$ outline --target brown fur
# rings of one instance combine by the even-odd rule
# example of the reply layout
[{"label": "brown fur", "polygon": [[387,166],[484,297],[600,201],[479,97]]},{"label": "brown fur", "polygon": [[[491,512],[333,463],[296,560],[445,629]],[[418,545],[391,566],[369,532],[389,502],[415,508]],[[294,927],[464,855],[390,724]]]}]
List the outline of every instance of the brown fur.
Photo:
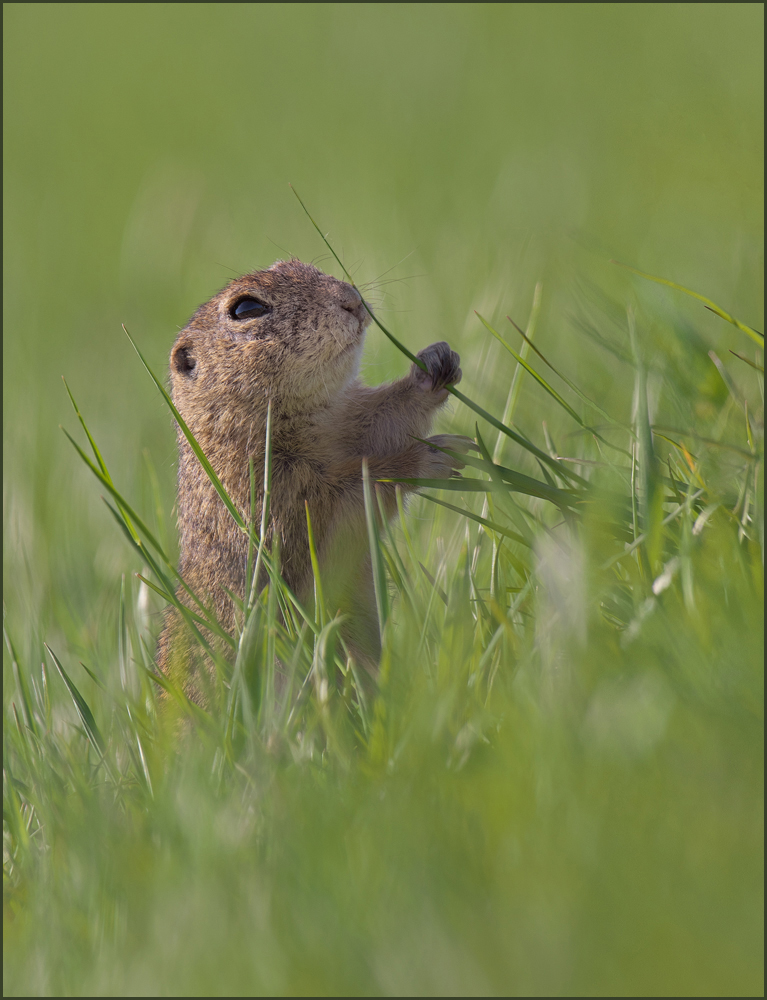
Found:
[{"label": "brown fur", "polygon": [[[429,372],[414,365],[404,379],[370,389],[357,379],[368,314],[355,288],[295,259],[237,279],[201,307],[178,336],[169,358],[173,400],[246,522],[251,510],[249,459],[254,460],[256,489],[256,524],[260,523],[267,405],[272,403],[272,491],[267,543],[279,538],[283,577],[299,598],[311,597],[312,579],[305,510],[307,500],[329,604],[349,613],[346,638],[358,659],[370,668],[377,656],[378,633],[367,549],[361,461],[367,457],[372,482],[379,478],[446,478],[463,465],[415,438],[426,438],[434,413],[447,399],[446,385],[460,381],[459,357],[442,341],[419,353]],[[246,534],[236,526],[179,429],[178,510],[181,575],[196,594],[209,601],[221,625],[233,633],[235,608],[225,589],[243,597],[248,545]],[[169,607],[157,652],[160,668],[173,675],[195,696],[189,672],[190,645],[179,613]],[[244,321],[232,317],[234,305],[249,295],[272,308],[265,316]],[[378,484],[388,517],[396,513],[394,485]],[[430,441],[464,451],[467,439],[444,435]],[[189,605],[189,598],[179,589],[179,598]]]}]

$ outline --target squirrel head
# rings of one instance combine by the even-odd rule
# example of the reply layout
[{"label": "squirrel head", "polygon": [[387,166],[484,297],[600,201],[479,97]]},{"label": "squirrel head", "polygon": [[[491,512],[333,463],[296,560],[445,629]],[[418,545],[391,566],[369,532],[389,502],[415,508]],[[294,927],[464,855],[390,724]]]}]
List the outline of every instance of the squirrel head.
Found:
[{"label": "squirrel head", "polygon": [[265,410],[269,399],[278,411],[288,414],[320,408],[339,394],[358,372],[365,330],[370,317],[358,292],[350,285],[297,260],[279,261],[269,268],[236,279],[198,309],[177,338],[170,356],[172,395],[183,418],[237,416]]}]

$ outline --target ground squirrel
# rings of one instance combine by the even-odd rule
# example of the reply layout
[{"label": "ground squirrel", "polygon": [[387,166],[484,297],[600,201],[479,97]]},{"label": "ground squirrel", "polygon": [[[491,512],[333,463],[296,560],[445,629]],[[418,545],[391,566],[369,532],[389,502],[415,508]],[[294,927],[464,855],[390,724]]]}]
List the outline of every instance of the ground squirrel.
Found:
[{"label": "ground squirrel", "polygon": [[[366,456],[372,483],[381,478],[449,478],[463,464],[424,442],[433,416],[449,395],[445,387],[461,381],[460,357],[441,341],[418,353],[426,371],[414,364],[406,378],[374,388],[363,385],[357,376],[369,314],[356,288],[297,260],[289,260],[234,280],[198,310],[177,337],[169,359],[173,400],[245,521],[251,517],[250,459],[255,467],[257,525],[260,518],[267,405],[272,404],[272,491],[267,543],[279,536],[282,576],[299,597],[311,600],[312,578],[305,507],[308,502],[328,605],[348,614],[344,636],[354,655],[370,670],[378,652],[378,630],[367,543],[361,463]],[[179,429],[178,508],[181,577],[200,598],[209,602],[223,628],[235,629],[235,607],[227,592],[244,595],[248,540],[234,522]],[[168,608],[158,647],[158,665],[168,673],[194,693],[188,660],[192,647],[178,611]],[[444,434],[428,440],[465,453],[469,439]],[[378,485],[388,516],[396,514],[395,485]],[[178,598],[189,605],[189,598],[179,589]]]}]

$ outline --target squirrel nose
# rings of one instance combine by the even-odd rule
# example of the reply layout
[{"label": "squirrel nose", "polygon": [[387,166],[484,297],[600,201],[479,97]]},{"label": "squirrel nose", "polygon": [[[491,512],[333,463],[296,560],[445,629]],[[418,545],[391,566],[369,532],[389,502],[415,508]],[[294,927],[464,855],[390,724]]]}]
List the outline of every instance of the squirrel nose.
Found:
[{"label": "squirrel nose", "polygon": [[340,304],[343,309],[350,312],[354,312],[358,309],[362,302],[361,297],[355,288],[349,285],[343,285],[341,289],[340,300]]}]

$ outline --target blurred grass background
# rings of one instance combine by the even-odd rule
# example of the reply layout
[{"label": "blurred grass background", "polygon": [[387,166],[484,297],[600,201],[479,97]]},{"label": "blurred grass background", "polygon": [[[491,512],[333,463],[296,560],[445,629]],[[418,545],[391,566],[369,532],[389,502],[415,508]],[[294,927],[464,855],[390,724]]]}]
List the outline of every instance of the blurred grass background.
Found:
[{"label": "blurred grass background", "polygon": [[[7,619],[25,659],[40,662],[42,639],[107,675],[114,670],[121,575],[139,569],[57,426],[75,424],[60,376],[66,376],[118,482],[146,510],[154,506],[144,450],[156,465],[162,509],[172,537],[175,442],[171,420],[119,327],[124,321],[156,371],[163,371],[174,335],[197,305],[234,275],[291,254],[335,270],[287,186],[292,181],[361,283],[386,275],[370,296],[384,322],[413,350],[444,338],[461,353],[465,392],[500,417],[512,369],[473,315],[476,308],[499,328],[507,312],[524,326],[538,281],[543,289],[536,343],[609,411],[630,420],[634,375],[579,335],[577,317],[596,299],[621,330],[630,303],[642,338],[663,356],[670,323],[693,347],[670,358],[701,419],[715,413],[728,392],[705,352],[743,349],[743,336],[695,303],[610,265],[611,256],[697,290],[762,330],[762,5],[752,4],[5,4],[4,586]],[[251,818],[228,801],[218,817],[193,773],[168,794],[176,811],[139,820],[165,831],[157,859],[151,828],[132,840],[102,803],[83,813],[79,857],[106,852],[101,876],[127,904],[102,933],[122,942],[127,966],[85,976],[82,940],[54,974],[28,931],[10,991],[82,990],[246,993],[254,988],[320,995],[366,989],[392,995],[471,993],[582,995],[638,990],[634,995],[757,994],[756,908],[740,891],[756,877],[755,769],[734,791],[726,787],[756,745],[739,716],[723,727],[705,759],[704,715],[686,706],[676,729],[678,774],[651,762],[623,781],[624,759],[580,770],[581,757],[560,745],[552,757],[535,740],[569,738],[551,727],[501,739],[494,759],[427,800],[434,825],[409,815],[419,774],[442,766],[442,750],[421,747],[382,819],[379,786],[337,787],[330,798],[283,774],[266,809],[302,821],[275,849],[273,886],[237,881],[253,847]],[[556,439],[570,430],[529,380],[523,384],[517,422],[538,441],[544,417]],[[738,647],[753,664],[758,617],[752,605],[697,652]],[[363,373],[375,383],[404,372],[405,360],[372,328]],[[334,905],[345,864],[374,895],[366,929],[358,924],[366,899]],[[674,896],[670,872],[717,870],[714,894]],[[232,914],[261,937],[257,972],[242,962]],[[564,783],[593,804],[558,824],[555,789]],[[211,959],[190,964],[182,941],[197,942],[204,911]],[[437,429],[473,433],[473,415],[453,407]],[[153,903],[134,897],[127,871],[159,887]],[[378,823],[402,834],[390,846],[359,833]],[[428,534],[434,511],[423,503],[413,508],[413,530]],[[144,921],[162,942],[153,958],[137,927]],[[674,800],[680,808],[664,826],[653,805]],[[685,400],[660,403],[670,424]],[[346,939],[350,948],[340,972],[333,950]],[[723,819],[729,810],[744,822],[739,834]],[[625,910],[611,886],[631,887]],[[520,747],[536,765],[521,776]],[[527,928],[517,942],[502,936],[511,927]],[[484,793],[498,809],[474,806]]]},{"label": "blurred grass background", "polygon": [[[582,365],[605,395],[631,392],[610,370],[596,372],[567,325],[576,282],[590,279],[625,303],[634,281],[605,263],[611,256],[695,288],[758,327],[761,313],[762,154],[761,11],[757,4],[718,4],[10,4],[5,6],[5,444],[7,605],[50,630],[63,612],[82,622],[93,621],[93,595],[111,589],[125,553],[85,471],[78,469],[57,426],[71,419],[60,376],[65,375],[121,480],[137,476],[144,446],[153,452],[166,502],[172,498],[175,449],[171,423],[119,327],[123,321],[161,372],[175,334],[198,304],[234,275],[290,253],[312,260],[325,251],[288,190],[291,181],[362,280],[417,277],[384,286],[380,314],[412,349],[446,338],[462,353],[466,389],[494,412],[502,408],[507,385],[485,365],[488,350],[500,356],[472,315],[475,308],[499,323],[506,312],[525,322],[537,280],[545,282],[539,335],[577,380]],[[368,339],[366,375],[377,382],[403,372],[403,359],[374,331]],[[713,345],[736,344],[738,335],[698,309],[695,326]],[[644,300],[690,312],[690,304],[645,287]],[[457,414],[450,426],[473,427],[466,414]]]}]

